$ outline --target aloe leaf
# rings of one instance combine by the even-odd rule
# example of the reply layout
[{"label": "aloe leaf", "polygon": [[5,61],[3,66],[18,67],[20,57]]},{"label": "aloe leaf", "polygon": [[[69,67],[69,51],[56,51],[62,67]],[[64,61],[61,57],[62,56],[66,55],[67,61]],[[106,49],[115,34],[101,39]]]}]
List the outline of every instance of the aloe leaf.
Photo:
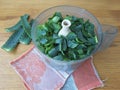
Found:
[{"label": "aloe leaf", "polygon": [[12,50],[16,47],[19,42],[19,40],[24,31],[24,30],[20,28],[20,29],[14,32],[5,43],[1,48],[7,51],[11,51]]},{"label": "aloe leaf", "polygon": [[29,37],[31,38],[31,28],[30,24],[26,18],[25,16],[21,16],[21,20],[23,28]]},{"label": "aloe leaf", "polygon": [[[7,33],[8,32],[12,32],[18,30],[20,29],[18,28],[20,28],[22,24],[21,20],[19,20],[15,25],[8,28],[6,28]],[[26,14],[23,16],[27,19],[30,17],[28,16],[30,15]]]}]

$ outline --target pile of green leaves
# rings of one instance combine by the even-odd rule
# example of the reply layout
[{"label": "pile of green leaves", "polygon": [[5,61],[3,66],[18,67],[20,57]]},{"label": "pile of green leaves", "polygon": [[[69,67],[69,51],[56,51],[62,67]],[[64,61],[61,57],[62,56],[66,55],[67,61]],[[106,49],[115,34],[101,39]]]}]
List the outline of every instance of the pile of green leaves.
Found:
[{"label": "pile of green leaves", "polygon": [[[50,57],[59,60],[78,60],[83,58],[91,54],[91,53],[95,47],[95,46],[98,42],[97,37],[94,31],[95,27],[94,26],[89,20],[85,21],[84,20],[83,18],[79,18],[74,16],[65,15],[67,16],[63,18],[60,12],[56,12],[52,17],[48,19],[48,21],[43,24],[38,25],[36,29],[37,29],[37,37],[36,41],[38,42],[38,48],[44,53]],[[64,19],[67,19],[71,21],[70,31],[71,29],[71,31],[66,37],[62,36],[59,37],[58,34],[59,30],[62,28],[61,25],[61,24]]]},{"label": "pile of green leaves", "polygon": [[22,18],[13,26],[8,28],[6,28],[7,33],[8,32],[13,32],[13,33],[1,48],[7,51],[11,51],[16,48],[16,47],[19,43],[28,45],[31,41],[31,28],[33,21],[33,19],[29,20],[29,17],[31,17],[27,14],[24,15],[20,17]]}]

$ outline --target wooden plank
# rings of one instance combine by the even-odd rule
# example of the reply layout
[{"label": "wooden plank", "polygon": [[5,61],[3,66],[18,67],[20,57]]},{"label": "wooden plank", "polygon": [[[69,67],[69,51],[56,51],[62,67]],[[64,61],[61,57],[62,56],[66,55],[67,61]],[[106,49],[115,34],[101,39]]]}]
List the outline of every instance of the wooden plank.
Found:
[{"label": "wooden plank", "polygon": [[[120,0],[73,0],[51,0],[53,1],[47,0],[4,0],[0,0],[0,48],[12,33],[8,33],[3,29],[5,28],[15,24],[19,19],[20,16],[26,13],[30,14],[33,18],[35,17],[44,10],[50,7],[58,5],[63,5],[63,4],[67,5],[78,6],[86,9],[94,14],[98,19],[101,23],[110,24],[116,26],[120,29]],[[119,90],[120,88],[120,32],[115,39],[115,40],[114,44],[106,50],[101,52],[94,55],[94,62],[97,69],[99,73],[102,80],[106,80],[105,82],[105,86],[102,88],[94,89],[97,90]],[[28,46],[24,45],[19,45],[15,51],[11,53],[5,52],[4,50],[0,49],[0,90],[26,90],[23,84],[23,83],[19,77],[11,67],[9,64],[9,62],[16,58],[29,49],[33,44],[32,44]]]}]

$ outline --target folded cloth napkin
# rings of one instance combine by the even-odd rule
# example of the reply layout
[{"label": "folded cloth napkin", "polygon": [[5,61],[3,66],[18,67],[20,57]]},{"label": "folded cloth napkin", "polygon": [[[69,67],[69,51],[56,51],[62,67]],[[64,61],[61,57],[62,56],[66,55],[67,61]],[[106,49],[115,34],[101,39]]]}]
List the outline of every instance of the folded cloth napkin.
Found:
[{"label": "folded cloth napkin", "polygon": [[23,81],[27,89],[28,90],[88,90],[93,89],[97,87],[102,87],[103,85],[103,84],[98,75],[94,67],[92,60],[93,58],[91,57],[80,65],[72,74],[70,74],[64,71],[59,71],[46,64],[47,63],[43,62],[39,56],[37,51],[35,47],[33,47],[25,53],[23,55],[11,62],[11,64],[14,69],[21,78]]}]

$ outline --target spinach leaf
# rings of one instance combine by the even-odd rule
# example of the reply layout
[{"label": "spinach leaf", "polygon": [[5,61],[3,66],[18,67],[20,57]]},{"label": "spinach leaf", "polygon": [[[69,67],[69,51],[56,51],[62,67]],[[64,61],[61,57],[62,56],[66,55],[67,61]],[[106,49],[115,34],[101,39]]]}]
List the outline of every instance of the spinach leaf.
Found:
[{"label": "spinach leaf", "polygon": [[44,38],[43,37],[40,41],[41,44],[46,44],[48,40]]},{"label": "spinach leaf", "polygon": [[52,48],[49,52],[48,50],[48,55],[52,57],[55,57],[58,53],[59,52],[57,48]]},{"label": "spinach leaf", "polygon": [[77,47],[78,45],[79,44],[73,41],[68,40],[70,41],[67,42],[68,46],[68,47],[73,48]]},{"label": "spinach leaf", "polygon": [[62,44],[62,50],[65,51],[67,50],[67,41],[64,37]]},{"label": "spinach leaf", "polygon": [[66,38],[69,40],[74,40],[77,36],[74,32],[70,32],[67,36]]},{"label": "spinach leaf", "polygon": [[[46,24],[38,25],[38,27],[37,36],[39,44],[44,50],[42,49],[46,55],[47,55],[57,60],[78,60],[83,58],[91,54],[91,53],[95,47],[98,42],[97,37],[95,34],[95,29],[94,24],[92,24],[88,19],[86,22],[83,18],[79,18],[74,16],[67,15],[65,16],[67,17],[63,18],[61,13],[60,12],[56,12],[53,16],[49,18],[47,22],[44,23]],[[61,28],[61,23],[63,19],[67,19],[71,21],[71,25],[70,28],[71,32],[65,37],[61,36],[58,36],[58,33]]]},{"label": "spinach leaf", "polygon": [[58,60],[63,60],[63,56],[60,54],[52,58]]}]

